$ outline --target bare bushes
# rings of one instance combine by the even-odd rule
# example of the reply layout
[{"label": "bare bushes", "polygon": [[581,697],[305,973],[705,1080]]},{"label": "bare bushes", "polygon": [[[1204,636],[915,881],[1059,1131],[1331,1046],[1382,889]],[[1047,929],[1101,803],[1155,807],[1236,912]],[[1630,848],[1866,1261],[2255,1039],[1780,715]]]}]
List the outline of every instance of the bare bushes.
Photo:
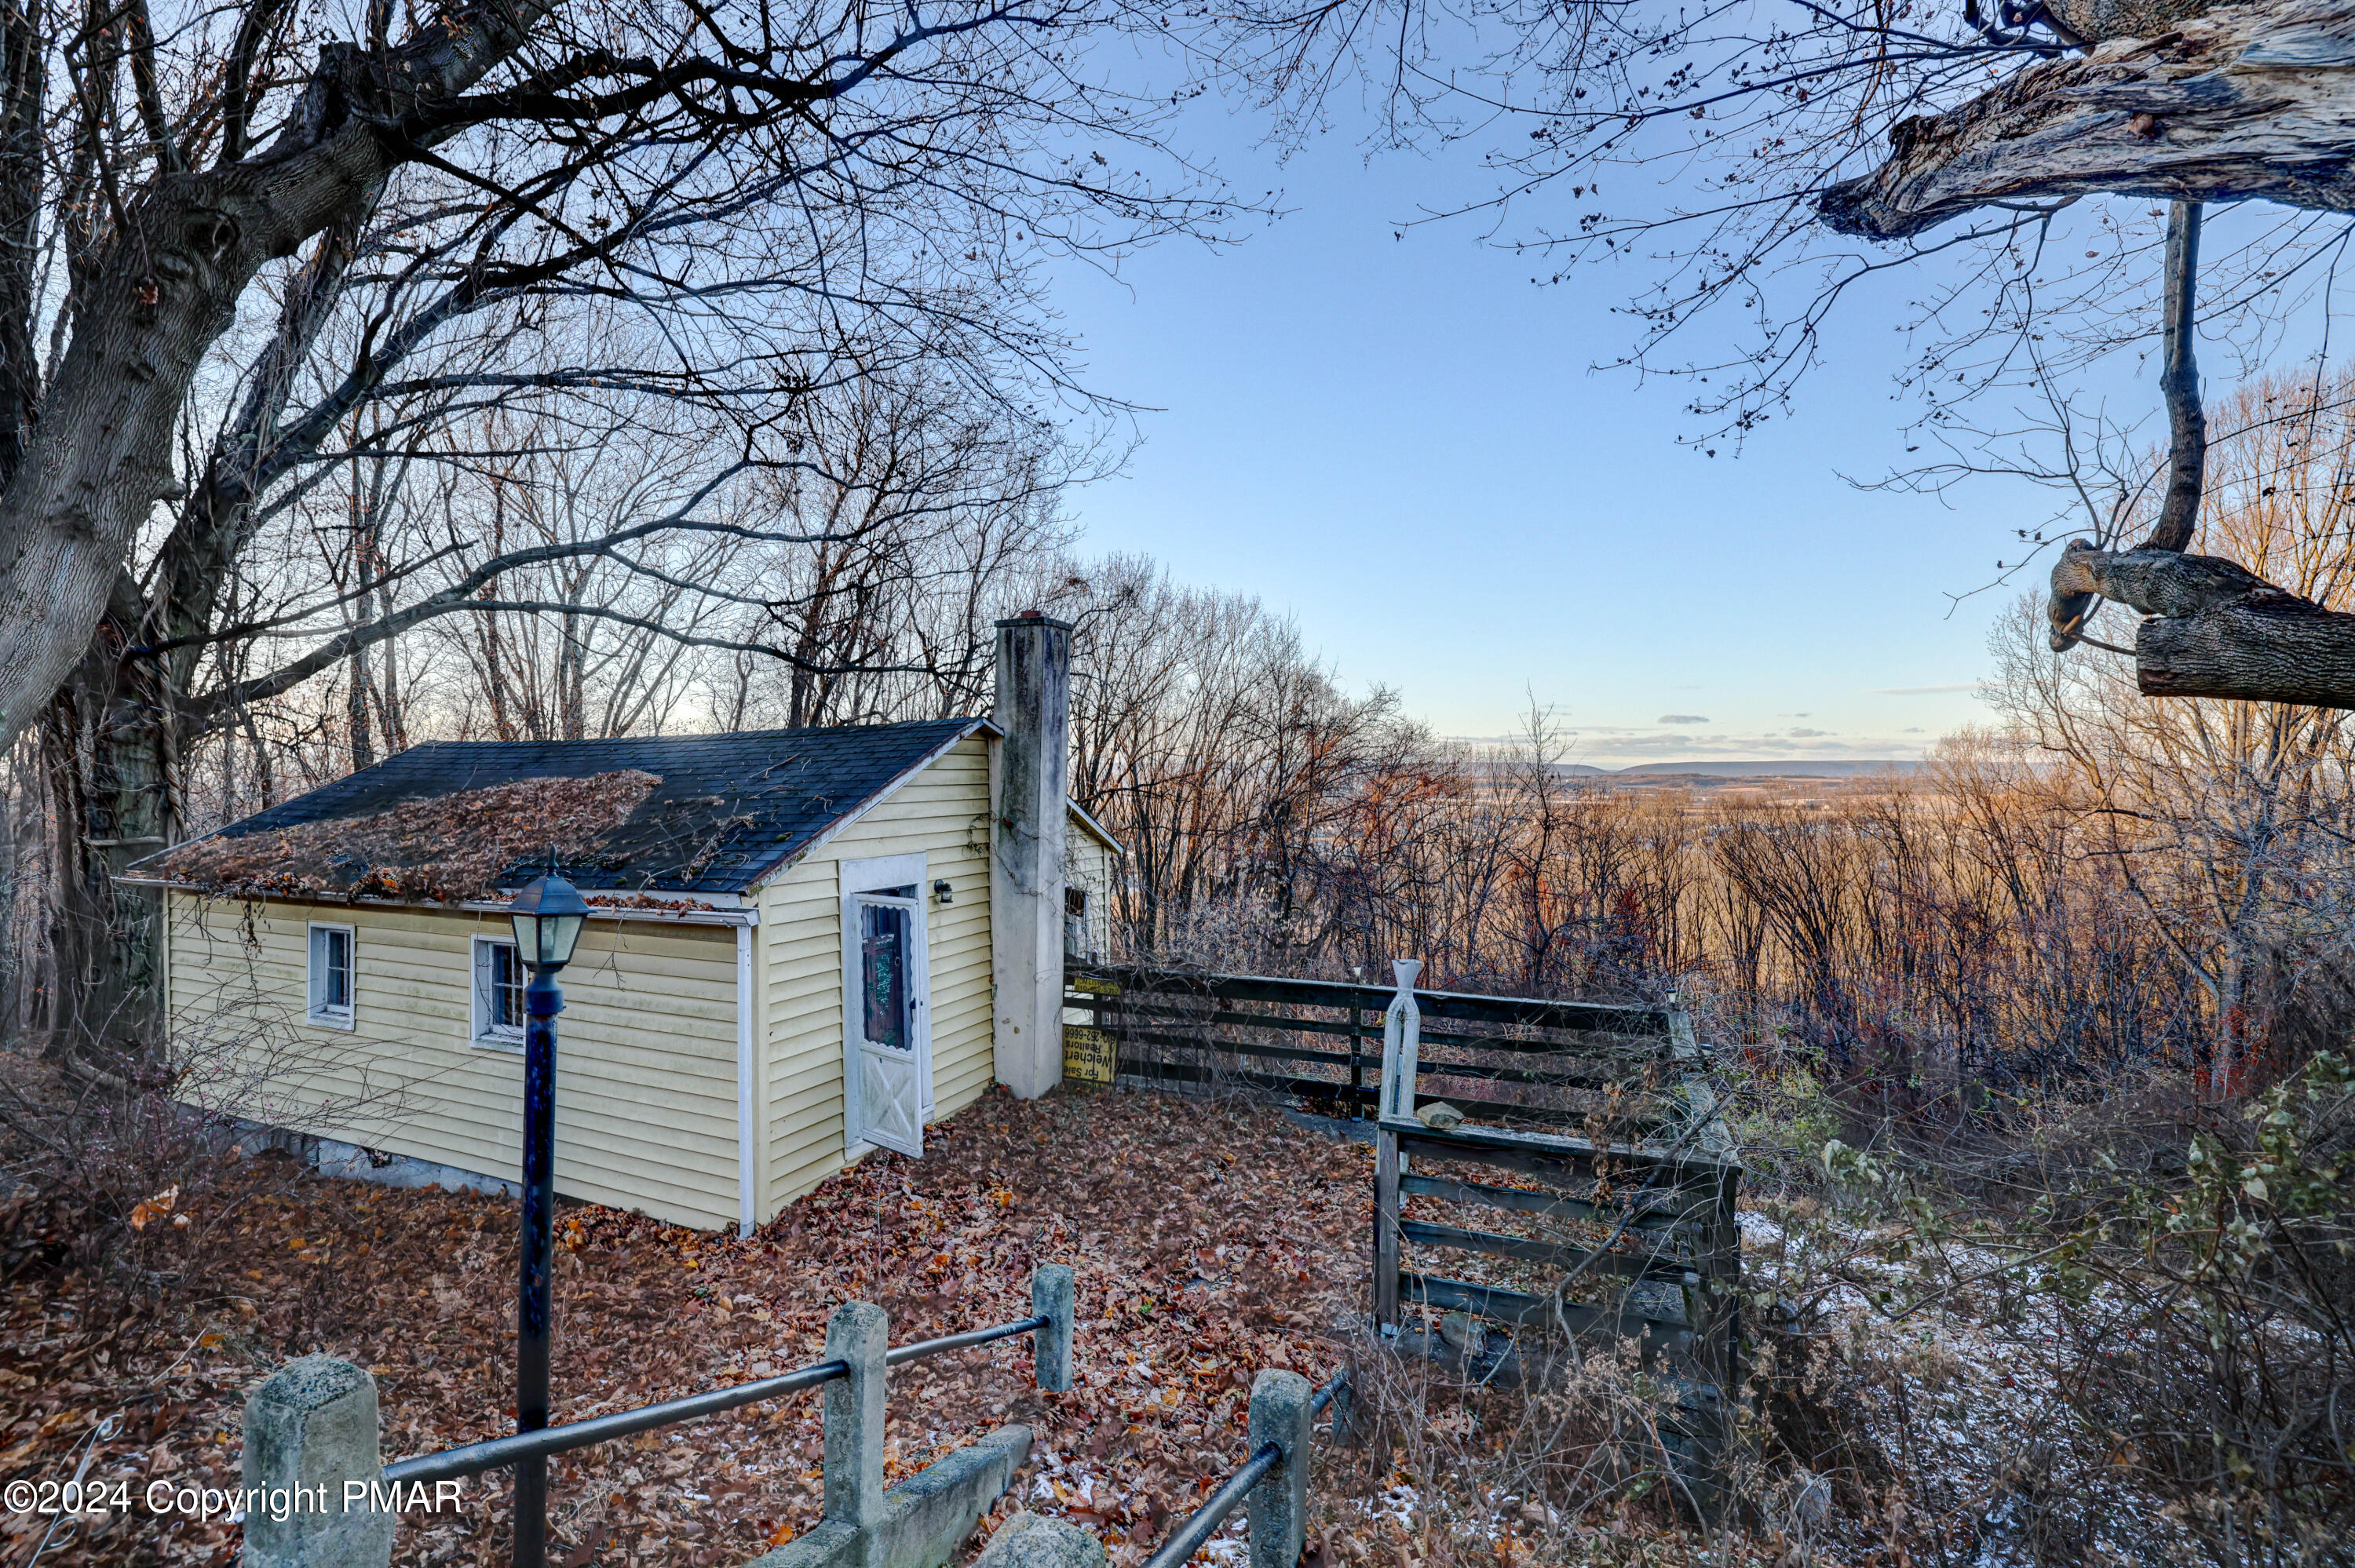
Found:
[{"label": "bare bushes", "polygon": [[401,1086],[371,1078],[362,1057],[340,1033],[305,1028],[261,985],[251,963],[197,1010],[168,1045],[110,1046],[91,1041],[47,1058],[20,1049],[0,1075],[0,1245],[6,1277],[40,1269],[79,1272],[115,1300],[139,1300],[195,1281],[203,1268],[210,1230],[234,1215],[218,1202],[231,1159],[278,1154],[278,1127],[349,1135],[400,1113]]},{"label": "bare bushes", "polygon": [[1329,1459],[1343,1495],[1328,1503],[1338,1556],[1444,1565],[1589,1561],[1598,1530],[1637,1542],[1675,1540],[1691,1467],[1682,1459],[1678,1385],[1640,1361],[1634,1345],[1584,1346],[1531,1340],[1500,1365],[1492,1354],[1429,1361],[1370,1338],[1359,1343],[1352,1362],[1350,1435],[1357,1445]]},{"label": "bare bushes", "polygon": [[1828,1539],[1859,1547],[1876,1534],[1942,1561],[2210,1563],[2220,1568],[2287,1568],[2343,1563],[2355,1530],[2355,1351],[2349,1308],[2355,1287],[2355,1072],[2327,1053],[2267,1094],[2223,1108],[2203,1102],[2182,1074],[2127,1079],[2113,1097],[2016,1107],[2003,1126],[1962,1136],[1897,1128],[1869,1150],[1832,1139],[1813,1162],[1758,1160],[1757,1199],[1745,1261],[1765,1499],[1812,1474],[1827,1482]]},{"label": "bare bushes", "polygon": [[2197,1118],[2179,1144],[2099,1147],[2093,1166],[2051,1200],[2062,1215],[2053,1281],[2074,1364],[2062,1392],[2106,1450],[2105,1461],[2158,1497],[2216,1563],[2321,1563],[2355,1538],[2355,1073],[2341,1055],[2320,1054],[2294,1077],[2245,1106]]},{"label": "bare bushes", "polygon": [[[1088,676],[1075,698],[1074,791],[1131,850],[1115,899],[1124,956],[1169,968],[1381,980],[1391,958],[1420,958],[1432,988],[1655,1002],[1672,989],[1702,1016],[1704,1035],[1840,1082],[1891,1116],[1928,1110],[1948,1122],[1984,1110],[1990,1095],[2167,1063],[2212,1066],[2220,1008],[2238,1008],[2226,1076],[2282,1007],[2320,997],[2311,987],[2264,982],[2307,973],[2315,923],[2211,918],[2194,898],[2200,867],[2115,849],[2112,817],[2135,802],[2099,792],[2009,738],[1967,736],[1946,747],[1924,775],[1827,785],[1809,798],[1717,794],[1573,778],[1543,714],[1517,746],[1486,751],[1435,741],[1379,701],[1349,702],[1290,642],[1252,623],[1252,659],[1283,679],[1246,680],[1192,617],[1121,619],[1118,646],[1077,649]],[[2257,904],[2285,886],[2341,885],[2313,838],[2268,844]],[[2236,941],[2251,955],[2232,989],[2211,985],[2217,956]],[[2302,1034],[2327,1033],[2331,1020],[2300,1017]],[[2259,950],[2242,936],[2260,929],[2280,938]]]}]

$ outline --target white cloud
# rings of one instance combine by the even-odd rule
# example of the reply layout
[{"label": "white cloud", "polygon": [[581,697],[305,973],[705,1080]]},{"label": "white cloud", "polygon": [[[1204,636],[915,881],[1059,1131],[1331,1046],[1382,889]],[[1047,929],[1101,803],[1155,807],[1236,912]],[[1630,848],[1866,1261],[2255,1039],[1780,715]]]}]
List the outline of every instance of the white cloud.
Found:
[{"label": "white cloud", "polygon": [[1821,737],[1832,733],[1817,729],[1806,728],[1795,728],[1788,732],[1790,737],[1796,739]]},{"label": "white cloud", "polygon": [[1572,759],[1610,768],[1637,761],[1716,760],[1769,760],[1778,758],[1911,759],[1921,755],[1921,743],[1884,735],[1859,738],[1822,738],[1795,739],[1781,734],[1657,733],[1594,737],[1592,744],[1577,747]]},{"label": "white cloud", "polygon": [[1973,692],[1977,689],[1977,683],[1959,683],[1945,684],[1866,689],[1864,694],[1903,696],[1956,694]]}]

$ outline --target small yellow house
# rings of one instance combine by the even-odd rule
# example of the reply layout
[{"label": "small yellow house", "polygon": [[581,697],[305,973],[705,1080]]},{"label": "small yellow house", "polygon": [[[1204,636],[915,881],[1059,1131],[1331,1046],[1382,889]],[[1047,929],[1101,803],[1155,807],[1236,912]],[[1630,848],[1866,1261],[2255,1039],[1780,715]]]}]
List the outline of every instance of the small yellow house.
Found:
[{"label": "small yellow house", "polygon": [[[546,743],[436,743],[421,747],[144,863],[144,878],[165,888],[168,1011],[176,1042],[246,1040],[226,1054],[282,1065],[240,1103],[271,1107],[256,1119],[319,1139],[324,1160],[419,1179],[514,1181],[520,1162],[522,985],[504,903],[552,859],[596,910],[561,980],[554,1171],[559,1192],[700,1227],[757,1225],[870,1146],[922,1154],[923,1126],[970,1104],[996,1078],[1035,1095],[1060,1076],[1060,1022],[1028,999],[1060,1000],[1061,955],[1009,946],[992,916],[1011,908],[1035,928],[1051,913],[1066,951],[1095,946],[1117,846],[1089,816],[1062,799],[1060,707],[1001,726],[977,717],[879,726]],[[1058,651],[1069,629],[1029,616],[1013,635]],[[1008,733],[1050,743],[1006,758]],[[1009,779],[1039,797],[1027,803],[1007,799]]]}]

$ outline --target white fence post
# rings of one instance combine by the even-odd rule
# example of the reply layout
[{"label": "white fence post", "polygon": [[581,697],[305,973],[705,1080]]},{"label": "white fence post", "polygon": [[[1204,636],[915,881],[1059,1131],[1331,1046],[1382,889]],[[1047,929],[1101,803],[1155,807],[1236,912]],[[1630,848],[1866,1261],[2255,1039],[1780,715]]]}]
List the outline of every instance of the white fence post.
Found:
[{"label": "white fence post", "polygon": [[1419,1051],[1419,1008],[1413,997],[1414,983],[1423,966],[1421,960],[1392,960],[1398,991],[1385,1011],[1382,1095],[1380,1114],[1385,1118],[1412,1118],[1415,1108],[1415,1085]]},{"label": "white fence post", "polygon": [[1401,1319],[1400,1182],[1406,1162],[1391,1123],[1413,1118],[1419,1051],[1419,1011],[1412,990],[1422,966],[1419,960],[1393,960],[1398,992],[1385,1010],[1381,1076],[1374,1139],[1376,1153],[1374,1315],[1379,1325],[1394,1330]]}]

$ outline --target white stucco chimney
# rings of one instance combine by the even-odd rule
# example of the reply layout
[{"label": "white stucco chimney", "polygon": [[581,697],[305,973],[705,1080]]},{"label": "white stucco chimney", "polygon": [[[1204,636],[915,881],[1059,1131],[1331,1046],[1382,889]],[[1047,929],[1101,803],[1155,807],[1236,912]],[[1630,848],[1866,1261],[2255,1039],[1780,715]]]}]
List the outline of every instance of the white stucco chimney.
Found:
[{"label": "white stucco chimney", "polygon": [[1060,1084],[1062,1072],[1061,1030],[1071,626],[1033,610],[997,624],[995,721],[1005,736],[995,750],[991,914],[995,988],[994,1045],[996,1078],[1021,1098],[1037,1097]]}]

